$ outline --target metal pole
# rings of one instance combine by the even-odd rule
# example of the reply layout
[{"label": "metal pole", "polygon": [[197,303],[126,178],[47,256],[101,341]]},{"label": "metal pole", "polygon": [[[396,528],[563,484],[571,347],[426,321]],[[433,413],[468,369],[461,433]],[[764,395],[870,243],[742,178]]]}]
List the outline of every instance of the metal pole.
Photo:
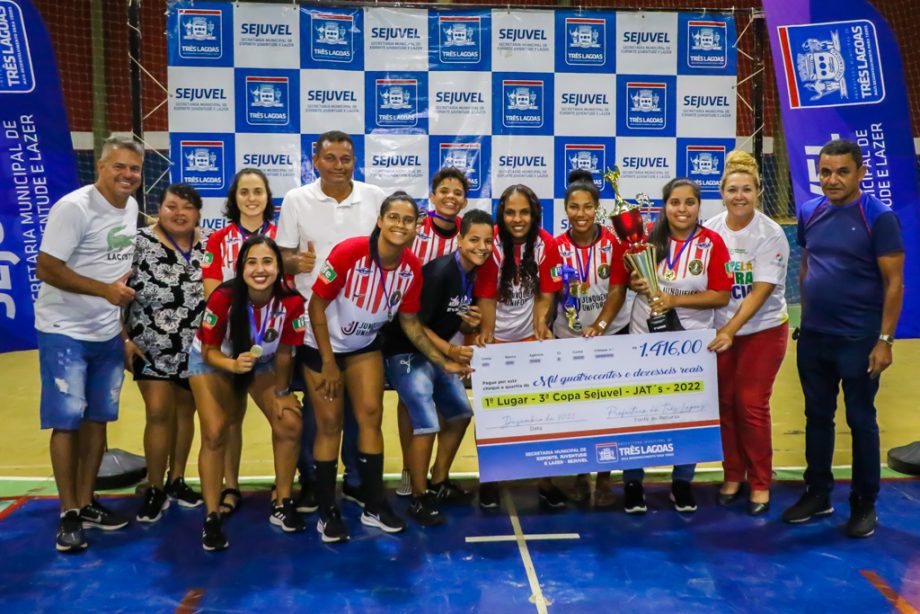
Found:
[{"label": "metal pole", "polygon": [[[136,139],[143,142],[143,111],[142,88],[140,10],[141,0],[129,0],[128,9],[129,42],[130,76],[130,87],[132,107],[132,132]],[[141,211],[146,212],[145,193],[145,180],[134,195]]]},{"label": "metal pole", "polygon": [[754,52],[755,64],[753,68],[752,90],[754,122],[753,155],[760,168],[764,168],[763,163],[763,138],[764,130],[760,127],[764,126],[764,82],[765,60],[764,48],[765,20],[762,13],[753,13],[751,17],[754,21]]}]

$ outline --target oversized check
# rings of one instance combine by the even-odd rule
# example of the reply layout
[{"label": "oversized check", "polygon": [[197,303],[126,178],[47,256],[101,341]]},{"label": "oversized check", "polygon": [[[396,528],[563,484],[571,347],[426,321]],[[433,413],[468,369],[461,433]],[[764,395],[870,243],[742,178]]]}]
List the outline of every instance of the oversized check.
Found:
[{"label": "oversized check", "polygon": [[716,358],[706,347],[716,333],[712,330],[600,337],[491,345],[474,351],[473,404],[481,481],[493,481],[721,460]]}]

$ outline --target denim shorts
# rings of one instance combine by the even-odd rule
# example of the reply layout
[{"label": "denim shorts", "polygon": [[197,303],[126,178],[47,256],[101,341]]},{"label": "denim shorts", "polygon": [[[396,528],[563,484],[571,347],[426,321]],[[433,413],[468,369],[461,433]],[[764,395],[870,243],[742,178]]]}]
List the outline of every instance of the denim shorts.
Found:
[{"label": "denim shorts", "polygon": [[60,334],[37,332],[40,367],[41,388],[40,417],[42,429],[77,430],[83,420],[110,422],[117,420],[120,394],[124,377],[124,344],[120,336],[101,342],[79,340]]},{"label": "denim shorts", "polygon": [[446,372],[429,361],[420,353],[404,353],[385,357],[385,369],[388,381],[397,392],[401,401],[406,405],[412,426],[414,435],[430,434],[440,432],[438,413],[447,421],[471,418],[472,414],[471,406],[464,386],[459,376]]},{"label": "denim shorts", "polygon": [[[188,353],[188,365],[187,370],[189,377],[208,374],[221,373],[230,375],[230,373],[209,365],[204,361],[203,356],[200,351],[193,346]],[[261,359],[256,364],[253,370],[254,375],[260,375],[274,369],[274,355],[268,357],[265,361]]]}]

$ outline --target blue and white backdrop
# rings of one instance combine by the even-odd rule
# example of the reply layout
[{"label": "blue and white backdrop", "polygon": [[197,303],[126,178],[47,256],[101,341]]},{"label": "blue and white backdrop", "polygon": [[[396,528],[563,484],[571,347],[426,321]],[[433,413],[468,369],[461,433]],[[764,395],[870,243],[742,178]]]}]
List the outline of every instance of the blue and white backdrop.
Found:
[{"label": "blue and white backdrop", "polygon": [[[220,213],[231,178],[238,167],[255,166],[265,170],[278,201],[288,190],[313,179],[311,155],[316,135],[335,128],[354,135],[358,158],[356,177],[390,190],[404,189],[420,200],[428,196],[428,178],[443,164],[464,169],[471,181],[471,204],[489,210],[507,185],[525,182],[544,200],[544,226],[554,234],[566,228],[561,202],[568,172],[575,167],[590,170],[601,187],[604,168],[620,164],[622,193],[629,198],[642,191],[659,200],[661,186],[673,176],[690,176],[703,184],[706,209],[718,209],[718,185],[726,152],[734,148],[736,132],[736,26],[730,15],[648,12],[401,9],[387,8],[324,8],[271,4],[215,2],[172,2],[168,11],[168,70],[172,179],[195,185],[206,199],[206,224],[221,226]],[[610,186],[603,186],[602,196],[611,198]]]}]

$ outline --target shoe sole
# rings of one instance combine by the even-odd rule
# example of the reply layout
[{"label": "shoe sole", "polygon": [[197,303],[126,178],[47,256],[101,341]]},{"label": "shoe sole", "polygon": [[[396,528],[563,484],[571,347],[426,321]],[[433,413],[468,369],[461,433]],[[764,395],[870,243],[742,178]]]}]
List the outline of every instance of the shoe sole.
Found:
[{"label": "shoe sole", "polygon": [[199,507],[204,503],[202,499],[194,503],[190,503],[185,500],[170,496],[168,500],[173,501],[180,507],[187,509],[193,509]]},{"label": "shoe sole", "polygon": [[562,509],[566,507],[567,503],[565,502],[552,502],[540,496],[540,504],[547,508],[556,510],[557,509]]},{"label": "shoe sole", "polygon": [[318,504],[313,506],[299,506],[295,508],[298,513],[305,514],[316,512],[318,509]]},{"label": "shoe sole", "polygon": [[321,520],[317,522],[316,528],[317,532],[321,535],[321,541],[324,543],[343,543],[348,541],[349,537],[347,534],[343,536],[339,537],[331,537],[326,535],[324,531],[324,526]]},{"label": "shoe sole", "polygon": [[84,520],[82,522],[82,529],[97,529],[105,531],[113,531],[121,529],[129,525],[129,521],[116,525],[104,525],[94,521]]},{"label": "shoe sole", "polygon": [[150,524],[155,523],[161,520],[165,511],[170,507],[170,501],[168,497],[162,506],[156,516],[152,518],[148,517],[143,517],[139,514],[135,516],[136,521]]},{"label": "shoe sole", "polygon": [[848,532],[846,533],[848,537],[852,538],[857,539],[867,538],[873,536],[877,530],[874,528],[867,533],[861,534],[852,533]]},{"label": "shoe sole", "polygon": [[808,522],[814,518],[818,518],[828,516],[834,513],[835,509],[831,507],[813,514],[807,517],[802,518],[790,519],[783,519],[783,522],[790,524],[800,524]]},{"label": "shoe sole", "polygon": [[490,502],[484,503],[480,501],[479,503],[479,507],[483,509],[490,509],[488,510],[500,508],[500,506],[498,502],[493,502],[495,503]]},{"label": "shoe sole", "polygon": [[405,529],[405,525],[401,526],[391,526],[384,523],[378,518],[365,513],[362,515],[360,520],[363,525],[370,527],[377,528],[387,533],[397,533],[402,531]]},{"label": "shoe sole", "polygon": [[342,496],[343,500],[348,501],[358,506],[362,509],[366,508],[365,507],[365,503],[356,497],[350,495],[343,492]]},{"label": "shoe sole", "polygon": [[647,513],[647,506],[641,506],[643,507],[638,507],[624,508],[624,512],[627,514],[636,515],[643,514]]},{"label": "shoe sole", "polygon": [[61,553],[68,554],[81,553],[87,550],[88,545],[85,541],[81,545],[75,546],[63,546],[56,543],[56,550]]},{"label": "shoe sole", "polygon": [[678,505],[673,495],[669,496],[675,510],[680,513],[693,513],[698,511],[698,505],[686,506],[682,506]]},{"label": "shoe sole", "polygon": [[274,516],[270,516],[269,519],[270,524],[279,527],[283,532],[287,533],[291,533],[300,532],[306,529],[305,525],[297,526],[293,527],[286,525],[283,521],[279,519]]},{"label": "shoe sole", "polygon": [[228,540],[224,545],[217,547],[212,546],[208,546],[202,543],[202,548],[206,551],[211,552],[222,551],[228,549],[230,545]]}]

